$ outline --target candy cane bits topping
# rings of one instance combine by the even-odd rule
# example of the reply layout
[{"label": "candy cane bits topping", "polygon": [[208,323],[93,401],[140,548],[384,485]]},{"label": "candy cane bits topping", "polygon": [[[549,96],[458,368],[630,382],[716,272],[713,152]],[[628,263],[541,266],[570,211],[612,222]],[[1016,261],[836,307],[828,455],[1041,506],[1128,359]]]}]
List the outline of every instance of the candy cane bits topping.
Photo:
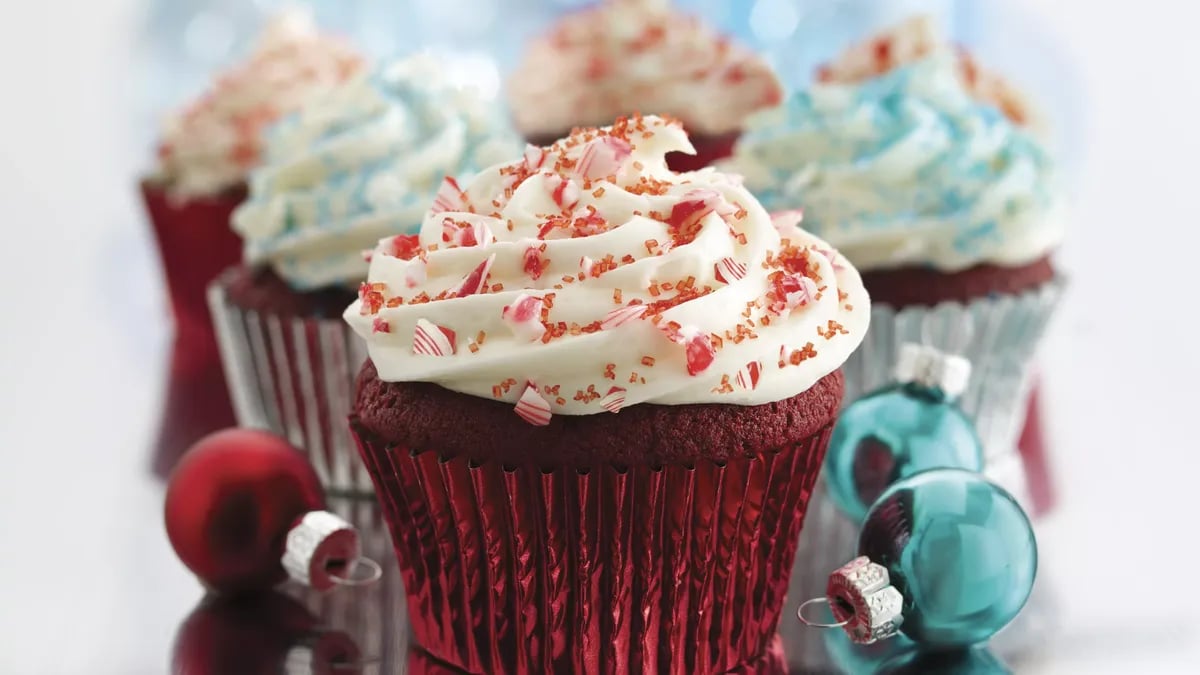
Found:
[{"label": "candy cane bits topping", "polygon": [[458,221],[446,216],[442,223],[442,241],[449,244],[453,247],[471,247],[493,243],[496,239],[489,226],[484,221]]},{"label": "candy cane bits topping", "polygon": [[546,187],[554,203],[564,212],[572,212],[578,204],[581,194],[581,187],[571,179],[554,174],[546,177],[545,182]]},{"label": "candy cane bits topping", "polygon": [[452,212],[468,211],[468,201],[464,192],[453,177],[445,176],[435,198],[432,209],[433,213]]},{"label": "candy cane bits topping", "polygon": [[732,258],[726,257],[715,264],[715,275],[717,280],[723,283],[728,284],[746,277],[748,270],[746,265]]},{"label": "candy cane bits topping", "polygon": [[633,304],[610,311],[601,322],[601,330],[611,330],[640,319],[644,317],[648,308],[642,304]]},{"label": "candy cane bits topping", "polygon": [[547,153],[545,149],[531,144],[527,144],[523,157],[524,167],[526,171],[532,173],[542,168],[545,163],[547,157]]},{"label": "candy cane bits topping", "polygon": [[373,326],[372,333],[390,333],[391,331],[388,321],[380,317],[376,317],[373,321]]},{"label": "candy cane bits topping", "polygon": [[504,307],[502,313],[502,318],[518,338],[531,342],[541,340],[547,330],[542,322],[542,312],[544,305],[542,298],[521,293],[512,304]]},{"label": "candy cane bits topping", "polygon": [[449,297],[456,298],[460,298],[479,293],[487,288],[486,281],[496,257],[493,253],[492,255],[482,262],[457,286],[448,292]]},{"label": "candy cane bits topping", "polygon": [[623,388],[613,386],[608,392],[600,401],[600,405],[606,410],[611,413],[618,413],[625,406],[627,390]]},{"label": "candy cane bits topping", "polygon": [[545,243],[540,245],[528,247],[525,252],[523,258],[524,259],[523,268],[526,274],[533,280],[538,280],[551,262],[543,256],[546,247]]},{"label": "candy cane bits topping", "polygon": [[584,150],[576,168],[576,173],[582,178],[589,181],[603,179],[619,175],[627,164],[632,152],[632,146],[627,140],[613,136],[603,136],[589,142]]},{"label": "candy cane bits topping", "polygon": [[689,375],[696,376],[707,370],[714,363],[716,353],[709,336],[704,333],[697,333],[686,339],[686,351],[687,367]]},{"label": "candy cane bits topping", "polygon": [[532,383],[527,383],[526,387],[515,407],[516,414],[533,426],[548,426],[552,418],[551,405],[539,393],[536,385]]},{"label": "candy cane bits topping", "polygon": [[397,235],[391,239],[391,255],[403,260],[410,260],[418,256],[421,250],[421,246],[418,235],[414,234],[410,235]]},{"label": "candy cane bits topping", "polygon": [[456,354],[457,344],[457,337],[455,331],[438,325],[422,318],[418,319],[414,333],[413,351],[414,355],[435,356],[446,356]]},{"label": "candy cane bits topping", "polygon": [[752,361],[738,371],[735,380],[738,386],[742,389],[748,391],[753,391],[757,388],[761,375],[762,368],[761,363],[757,361]]},{"label": "candy cane bits topping", "polygon": [[778,315],[785,315],[796,307],[804,305],[815,300],[820,291],[813,280],[800,274],[789,274],[782,272],[774,272],[770,277],[771,289],[768,293],[768,310],[772,313]]}]

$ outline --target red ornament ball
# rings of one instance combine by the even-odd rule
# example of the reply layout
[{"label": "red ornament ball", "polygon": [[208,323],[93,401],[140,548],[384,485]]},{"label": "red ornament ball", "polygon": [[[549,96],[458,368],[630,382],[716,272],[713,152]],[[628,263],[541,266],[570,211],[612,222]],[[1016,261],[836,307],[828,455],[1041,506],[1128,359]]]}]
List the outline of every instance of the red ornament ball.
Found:
[{"label": "red ornament ball", "polygon": [[213,590],[238,592],[270,588],[288,578],[282,562],[288,532],[306,513],[324,509],[324,496],[317,474],[302,454],[283,439],[259,430],[230,429],[211,434],[198,442],[183,456],[170,477],[165,502],[165,523],[169,540],[182,562]]}]

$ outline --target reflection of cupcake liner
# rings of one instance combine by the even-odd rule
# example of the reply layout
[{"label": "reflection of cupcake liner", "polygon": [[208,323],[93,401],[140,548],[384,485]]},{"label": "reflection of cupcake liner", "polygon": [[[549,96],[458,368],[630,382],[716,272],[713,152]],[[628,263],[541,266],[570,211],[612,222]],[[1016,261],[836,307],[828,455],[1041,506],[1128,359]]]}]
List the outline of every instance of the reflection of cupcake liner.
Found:
[{"label": "reflection of cupcake liner", "polygon": [[1049,455],[1047,431],[1043,419],[1043,402],[1040,394],[1041,386],[1035,376],[1029,397],[1024,426],[1018,440],[1018,448],[1024,464],[1029,483],[1030,501],[1034,510],[1030,515],[1036,518],[1047,514],[1054,509],[1057,498],[1057,492]]},{"label": "reflection of cupcake liner", "polygon": [[361,341],[349,331],[341,319],[271,311],[261,306],[251,309],[229,292],[244,274],[244,268],[233,268],[211,286],[210,298],[227,377],[240,425],[272,430],[305,451],[327,490],[344,493],[370,493],[371,483],[361,465],[344,421],[350,413],[354,376],[366,357]]},{"label": "reflection of cupcake liner", "polygon": [[162,263],[175,324],[175,331],[163,417],[156,450],[156,470],[165,475],[178,457],[194,442],[210,432],[233,425],[234,419],[205,297],[206,286],[226,267],[239,260],[242,242],[229,228],[230,215],[245,196],[244,189],[232,190],[217,197],[180,200],[172,199],[162,186],[146,180],[141,188]]},{"label": "reflection of cupcake liner", "polygon": [[829,427],[795,446],[719,463],[703,460],[692,465],[649,466],[543,469],[533,465],[507,466],[394,447],[357,425],[355,431],[390,524],[409,597],[409,612],[418,643],[440,660],[472,672],[604,672],[608,669],[692,673],[727,672],[762,655],[774,636],[786,587],[786,578],[808,501],[828,440]]}]

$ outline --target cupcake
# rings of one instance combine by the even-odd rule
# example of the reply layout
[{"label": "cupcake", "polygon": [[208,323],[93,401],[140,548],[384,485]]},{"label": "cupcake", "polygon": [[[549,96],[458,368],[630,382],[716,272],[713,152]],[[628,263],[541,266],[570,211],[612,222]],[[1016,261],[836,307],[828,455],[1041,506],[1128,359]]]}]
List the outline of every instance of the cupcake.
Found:
[{"label": "cupcake", "polygon": [[245,240],[244,262],[223,273],[210,291],[224,361],[241,424],[268,428],[307,450],[328,490],[363,492],[371,489],[344,422],[351,409],[353,379],[366,355],[339,317],[367,276],[369,252],[383,237],[401,243],[417,229],[430,203],[457,194],[455,181],[447,175],[466,176],[520,150],[515,135],[478,95],[451,86],[435,61],[421,55],[355,75],[347,82],[320,95],[274,127],[264,140],[264,166],[251,175],[249,199],[233,214],[233,229]]},{"label": "cupcake", "polygon": [[803,208],[805,227],[827,239],[858,267],[874,300],[873,332],[846,368],[848,401],[878,387],[890,377],[901,342],[932,342],[934,346],[961,353],[973,362],[975,374],[961,404],[976,422],[992,467],[1015,495],[1024,493],[1015,448],[1023,420],[1029,364],[1062,287],[1050,256],[1063,237],[1065,216],[1052,161],[1040,141],[989,102],[973,97],[955,52],[945,49],[856,84],[821,84],[791,97],[781,109],[758,116],[726,168],[745,175],[746,184],[770,210]]},{"label": "cupcake", "polygon": [[606,0],[597,6],[565,15],[549,34],[533,41],[519,66],[509,80],[509,97],[516,125],[533,144],[549,144],[577,126],[596,126],[635,112],[680,118],[689,132],[695,152],[673,153],[668,160],[673,170],[695,170],[729,155],[748,115],[778,104],[782,96],[781,85],[765,61],[750,51],[735,44],[695,17],[672,10],[669,0]]},{"label": "cupcake", "polygon": [[164,472],[193,441],[214,430],[235,423],[205,298],[205,287],[226,267],[238,261],[242,242],[228,227],[232,211],[246,196],[246,175],[261,162],[260,131],[280,116],[291,111],[315,93],[344,80],[362,66],[358,55],[341,41],[319,34],[304,14],[284,14],[269,25],[249,58],[218,77],[210,90],[168,121],[159,144],[157,169],[140,184],[160,253],[176,326],[176,333],[164,422],[158,446]]},{"label": "cupcake", "polygon": [[382,242],[373,255],[369,278],[344,318],[367,343],[370,359],[359,376],[351,423],[396,543],[416,641],[436,658],[468,672],[728,672],[752,662],[768,650],[778,622],[796,542],[842,395],[841,365],[860,344],[869,322],[869,300],[853,267],[786,214],[774,220],[738,181],[711,169],[677,174],[666,167],[666,154],[692,150],[682,126],[654,116],[619,119],[611,128],[582,130],[545,148],[529,147],[521,159],[485,170],[448,203],[436,202],[415,239]]},{"label": "cupcake", "polygon": [[[933,24],[918,22],[869,48],[857,48],[822,72],[826,82],[791,97],[780,109],[756,117],[725,169],[745,175],[746,186],[771,210],[803,208],[805,227],[825,238],[862,271],[863,282],[873,298],[871,333],[845,367],[847,402],[889,383],[903,342],[923,343],[968,357],[974,367],[970,384],[958,402],[976,426],[984,447],[987,474],[1029,506],[1028,471],[1017,448],[1030,385],[1030,363],[1063,288],[1050,256],[1063,238],[1065,217],[1054,164],[1040,140],[1017,121],[1033,118],[1027,105],[1003,105],[992,94],[1003,89],[997,85],[980,89],[963,53],[931,39],[922,30]],[[839,516],[821,490],[814,504],[814,527],[800,549],[814,553],[799,563],[789,607],[823,589],[828,572],[855,549],[857,527]],[[883,55],[887,67],[874,76],[864,63],[871,50]],[[822,555],[823,563],[807,566]],[[813,652],[804,645],[796,653]]]}]

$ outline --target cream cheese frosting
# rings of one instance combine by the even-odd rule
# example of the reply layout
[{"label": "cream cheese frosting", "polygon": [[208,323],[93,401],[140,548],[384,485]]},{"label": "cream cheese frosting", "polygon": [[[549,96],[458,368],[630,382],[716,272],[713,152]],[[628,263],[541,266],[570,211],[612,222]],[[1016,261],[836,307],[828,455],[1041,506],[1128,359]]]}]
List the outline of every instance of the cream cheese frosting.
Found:
[{"label": "cream cheese frosting", "polygon": [[384,236],[416,231],[445,176],[467,176],[521,151],[519,141],[502,114],[472,91],[450,85],[437,61],[423,55],[381,66],[315,98],[298,113],[281,121],[269,134],[264,166],[253,174],[250,199],[234,214],[233,227],[246,241],[245,258],[249,265],[270,265],[290,286],[301,291],[337,285],[358,284],[367,277],[365,254]]},{"label": "cream cheese frosting", "polygon": [[869,300],[857,272],[824,242],[800,229],[796,213],[772,217],[737,180],[711,169],[677,174],[666,168],[665,154],[692,148],[680,124],[652,117],[622,119],[610,128],[583,130],[546,148],[529,147],[521,160],[488,168],[470,183],[447,182],[417,235],[385,239],[376,247],[367,281],[344,317],[366,343],[381,380],[432,382],[461,393],[508,402],[532,424],[546,424],[552,414],[582,415],[614,412],[637,403],[676,404],[713,403],[756,405],[794,397],[840,367],[862,340],[870,318]]},{"label": "cream cheese frosting", "polygon": [[258,166],[262,152],[261,132],[282,116],[297,109],[314,94],[345,80],[364,67],[364,62],[354,50],[341,40],[320,34],[308,13],[291,12],[280,15],[271,21],[249,58],[218,77],[211,89],[167,122],[159,148],[159,177],[177,198],[212,196],[240,185],[254,167]]},{"label": "cream cheese frosting", "polygon": [[749,50],[732,43],[695,17],[676,12],[666,0],[607,0],[598,6],[566,15],[547,36],[534,40],[509,82],[509,94],[517,128],[531,136],[565,133],[576,126],[607,124],[619,116],[637,113],[674,116],[682,119],[691,133],[714,135],[736,132],[750,113],[777,104],[782,96],[780,85],[766,62]]},{"label": "cream cheese frosting", "polygon": [[755,117],[722,170],[743,174],[746,186],[771,210],[803,208],[806,228],[827,239],[862,270],[917,266],[952,272],[985,263],[1009,266],[1028,264],[1049,253],[1064,237],[1064,220],[1054,166],[1041,143],[991,105],[973,99],[960,76],[953,53],[941,52],[857,84],[820,84],[790,97],[782,107]]},{"label": "cream cheese frosting", "polygon": [[951,45],[940,23],[929,15],[916,15],[879,33],[863,43],[852,46],[837,58],[818,69],[817,78],[821,82],[851,84],[880,76],[896,68],[914,63],[940,52],[951,52],[956,62],[959,76],[967,90],[978,100],[988,103],[998,108],[1017,124],[1036,127],[1040,126],[1037,113],[1024,95],[1001,76],[982,67],[968,51]]}]

